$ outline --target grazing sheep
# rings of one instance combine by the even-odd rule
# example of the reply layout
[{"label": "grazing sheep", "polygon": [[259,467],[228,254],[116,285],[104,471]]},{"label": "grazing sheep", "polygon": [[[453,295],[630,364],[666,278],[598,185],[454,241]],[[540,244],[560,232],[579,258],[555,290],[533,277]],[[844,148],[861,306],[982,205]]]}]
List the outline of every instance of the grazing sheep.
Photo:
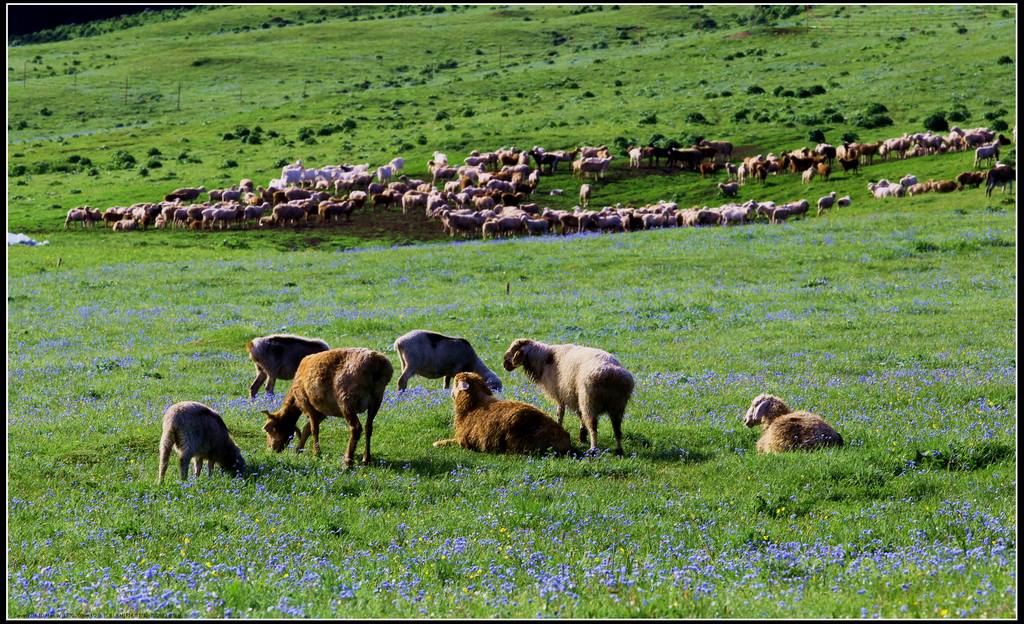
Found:
[{"label": "grazing sheep", "polygon": [[616,440],[615,455],[623,455],[621,425],[627,403],[634,387],[633,376],[612,355],[605,351],[573,344],[559,344],[551,345],[528,339],[518,339],[512,343],[504,356],[503,365],[508,372],[520,366],[531,380],[540,386],[544,393],[558,404],[558,423],[562,422],[566,407],[581,417],[580,440],[589,434],[590,450],[597,451],[597,424],[600,413],[608,413]]},{"label": "grazing sheep", "polygon": [[907,195],[913,196],[923,194],[931,191],[931,183],[917,183],[907,188]]},{"label": "grazing sheep", "polygon": [[802,184],[810,184],[816,172],[814,168],[810,167],[803,171],[802,176]]},{"label": "grazing sheep", "polygon": [[275,452],[281,452],[298,430],[296,424],[300,416],[305,414],[309,420],[300,435],[297,451],[302,449],[309,435],[313,434],[313,454],[319,456],[319,428],[322,421],[329,416],[343,417],[348,423],[350,435],[342,464],[343,469],[351,466],[356,446],[363,429],[358,418],[359,413],[366,411],[366,438],[363,462],[368,465],[371,460],[371,440],[374,418],[379,410],[387,386],[393,374],[393,368],[387,357],[378,352],[363,348],[341,348],[313,354],[304,358],[300,363],[293,382],[280,409],[273,413],[264,410],[267,420],[263,428],[267,435],[268,446]]},{"label": "grazing sheep", "polygon": [[177,200],[186,201],[190,201],[194,200],[202,193],[207,192],[205,187],[201,186],[197,188],[180,188],[173,191],[165,196],[165,201],[173,201]]},{"label": "grazing sheep", "polygon": [[999,158],[999,142],[995,142],[991,144],[978,147],[975,152],[974,166],[978,167],[982,161],[988,160],[994,162],[996,158]]},{"label": "grazing sheep", "polygon": [[80,208],[73,208],[68,211],[65,222],[64,229],[68,229],[69,222],[78,221],[82,222],[83,230],[86,226],[90,226],[95,222],[103,218],[99,210],[95,210],[87,206]]},{"label": "grazing sheep", "polygon": [[738,193],[740,189],[740,186],[738,182],[732,182],[728,183],[718,183],[717,187],[724,196],[731,197],[735,197]]},{"label": "grazing sheep", "polygon": [[247,343],[246,349],[257,370],[257,375],[250,387],[250,398],[254,398],[263,382],[267,381],[266,391],[268,395],[274,393],[274,386],[277,379],[292,379],[302,359],[308,355],[329,350],[327,343],[321,340],[286,334],[274,334],[255,338]]},{"label": "grazing sheep", "polygon": [[452,377],[461,372],[474,372],[480,375],[492,390],[502,391],[502,383],[498,376],[489,369],[477,355],[469,342],[465,338],[447,336],[424,330],[413,330],[396,339],[393,346],[399,354],[402,364],[402,371],[398,381],[398,390],[406,389],[408,381],[412,376],[417,375],[430,379],[444,378],[444,388],[449,388]]},{"label": "grazing sheep", "polygon": [[852,201],[851,196],[845,196],[838,199],[836,203],[837,207],[846,207],[851,205]]},{"label": "grazing sheep", "polygon": [[905,187],[908,188],[913,185],[918,183],[918,179],[914,175],[909,174],[900,179],[900,184]]},{"label": "grazing sheep", "polygon": [[958,187],[956,182],[949,180],[941,180],[937,181],[929,181],[932,192],[945,193],[956,191]]},{"label": "grazing sheep", "polygon": [[551,450],[560,455],[572,452],[570,437],[563,427],[538,408],[523,402],[502,400],[494,398],[483,377],[477,374],[464,372],[456,375],[454,387],[451,393],[454,403],[454,420],[455,438],[434,442],[435,447],[458,445],[465,449],[481,452],[522,454],[541,453]]},{"label": "grazing sheep", "polygon": [[195,475],[200,476],[204,460],[208,463],[208,474],[212,475],[214,464],[220,465],[223,470],[239,475],[246,467],[239,449],[232,439],[221,416],[207,406],[197,402],[187,401],[173,404],[163,413],[162,434],[159,449],[159,462],[158,485],[163,483],[172,447],[179,453],[180,477],[182,481],[188,480],[188,469],[191,459],[195,458]]},{"label": "grazing sheep", "polygon": [[968,186],[978,188],[986,179],[987,172],[979,171],[970,171],[959,174],[955,179],[960,190],[962,190]]},{"label": "grazing sheep", "polygon": [[987,173],[986,182],[986,196],[990,196],[994,188],[998,186],[1005,192],[1008,186],[1012,189],[1015,179],[1015,168],[997,163],[997,165]]},{"label": "grazing sheep", "polygon": [[858,155],[855,154],[849,158],[837,158],[844,172],[852,170],[859,170],[860,161]]},{"label": "grazing sheep", "polygon": [[835,201],[836,197],[836,192],[832,191],[826,196],[819,198],[817,205],[817,215],[815,216],[820,216],[823,210],[831,208]]},{"label": "grazing sheep", "polygon": [[761,394],[754,399],[745,416],[745,425],[750,428],[762,423],[764,430],[756,445],[757,451],[761,453],[772,453],[796,450],[806,450],[830,446],[843,446],[843,439],[834,429],[819,416],[805,411],[792,412],[779,398],[769,394]]},{"label": "grazing sheep", "polygon": [[581,206],[588,207],[591,195],[591,186],[588,184],[583,184],[580,188],[580,192],[579,194]]}]

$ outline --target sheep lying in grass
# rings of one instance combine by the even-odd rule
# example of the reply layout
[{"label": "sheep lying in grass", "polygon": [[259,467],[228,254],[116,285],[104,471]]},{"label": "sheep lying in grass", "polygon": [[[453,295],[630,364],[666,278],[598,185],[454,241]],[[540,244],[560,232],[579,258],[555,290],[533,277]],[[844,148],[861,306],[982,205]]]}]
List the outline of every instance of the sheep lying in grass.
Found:
[{"label": "sheep lying in grass", "polygon": [[489,369],[477,355],[469,342],[465,338],[447,336],[423,330],[414,330],[399,337],[394,343],[394,347],[399,354],[402,364],[402,371],[398,381],[398,390],[405,390],[410,377],[417,375],[430,379],[444,378],[444,388],[448,389],[453,376],[462,372],[477,372],[492,390],[501,391],[502,383],[496,374]]},{"label": "sheep lying in grass", "polygon": [[247,343],[246,349],[257,370],[257,375],[250,387],[250,398],[254,398],[263,382],[267,381],[266,394],[273,394],[276,379],[292,379],[301,361],[305,356],[325,351],[330,348],[325,341],[287,334],[275,334],[256,338]]},{"label": "sheep lying in grass", "polygon": [[186,401],[174,404],[164,412],[162,434],[159,450],[159,468],[158,485],[163,483],[171,450],[176,449],[180,457],[180,476],[182,481],[188,480],[188,469],[191,459],[195,458],[195,475],[200,476],[204,460],[208,463],[208,474],[212,475],[214,464],[219,464],[223,470],[239,475],[246,467],[239,449],[232,439],[221,416],[207,406],[197,402]]},{"label": "sheep lying in grass", "polygon": [[761,453],[771,453],[795,450],[805,450],[830,446],[843,446],[843,439],[834,429],[819,416],[809,412],[801,411],[792,412],[779,398],[769,394],[761,394],[754,399],[745,416],[745,425],[750,428],[762,423],[764,430],[756,445],[757,451]]},{"label": "sheep lying in grass", "polygon": [[328,416],[342,416],[349,424],[350,436],[341,467],[348,468],[352,463],[356,446],[363,429],[357,415],[366,410],[366,438],[363,462],[368,465],[371,460],[371,440],[374,418],[379,410],[387,386],[393,374],[393,368],[387,357],[378,352],[362,348],[341,348],[313,354],[302,359],[281,408],[273,413],[263,410],[268,419],[263,428],[267,435],[267,444],[275,452],[281,452],[298,430],[296,424],[300,416],[305,414],[309,420],[301,432],[296,451],[301,451],[311,432],[314,440],[313,454],[319,456],[319,425]]},{"label": "sheep lying in grass", "polygon": [[558,454],[566,454],[572,451],[570,437],[563,427],[536,407],[523,402],[499,400],[494,398],[483,377],[475,373],[458,373],[454,379],[454,386],[451,393],[454,403],[454,421],[455,437],[434,442],[435,447],[458,445],[466,449],[481,452],[523,454],[542,453],[550,450]]},{"label": "sheep lying in grass", "polygon": [[577,413],[581,417],[580,438],[581,443],[588,434],[591,451],[597,451],[597,421],[600,413],[608,413],[616,440],[615,455],[623,455],[621,425],[627,403],[634,387],[633,375],[610,354],[602,350],[571,344],[559,344],[551,345],[527,339],[518,339],[512,343],[504,356],[503,366],[509,372],[520,366],[531,380],[540,386],[544,393],[558,404],[558,424],[562,423],[566,407]]}]

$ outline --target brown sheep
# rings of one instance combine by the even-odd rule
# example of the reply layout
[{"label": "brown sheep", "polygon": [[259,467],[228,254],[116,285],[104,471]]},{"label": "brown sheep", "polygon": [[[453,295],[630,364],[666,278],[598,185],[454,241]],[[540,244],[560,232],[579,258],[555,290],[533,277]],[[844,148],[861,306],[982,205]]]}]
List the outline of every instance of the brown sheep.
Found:
[{"label": "brown sheep", "polygon": [[298,430],[296,424],[300,416],[305,414],[309,420],[300,435],[297,451],[302,449],[309,435],[313,435],[313,454],[319,456],[319,425],[328,416],[343,417],[349,425],[350,435],[342,467],[347,468],[352,464],[356,445],[363,430],[357,414],[366,411],[366,440],[363,462],[368,465],[371,460],[371,441],[373,420],[379,410],[387,386],[393,374],[392,363],[382,354],[365,348],[341,348],[308,355],[302,359],[281,408],[273,413],[263,410],[268,419],[263,428],[267,435],[268,446],[275,452],[281,452]]},{"label": "brown sheep", "polygon": [[930,181],[931,189],[932,191],[940,193],[946,193],[955,191],[958,187],[956,182],[949,180],[941,180],[937,181]]},{"label": "brown sheep", "polygon": [[986,179],[986,172],[980,171],[970,171],[959,174],[955,179],[960,190],[962,190],[967,187],[971,187],[978,188]]},{"label": "brown sheep", "polygon": [[174,404],[164,412],[162,434],[160,442],[158,484],[163,482],[171,450],[176,448],[180,458],[180,476],[182,481],[188,480],[188,465],[195,458],[195,475],[200,476],[204,459],[208,466],[208,474],[212,475],[214,464],[218,464],[225,470],[238,475],[245,469],[245,463],[221,416],[207,406],[197,402],[187,401]]},{"label": "brown sheep", "polygon": [[819,162],[816,167],[817,167],[817,174],[822,178],[827,181],[831,173],[831,167],[827,164],[823,162]]},{"label": "brown sheep", "polygon": [[465,449],[481,452],[519,454],[541,453],[551,450],[560,455],[571,453],[572,447],[569,434],[561,425],[538,408],[523,402],[495,399],[482,376],[475,373],[462,372],[455,375],[451,395],[454,402],[454,421],[455,437],[434,442],[435,447],[458,445]]},{"label": "brown sheep", "polygon": [[745,416],[745,425],[750,428],[762,423],[763,432],[756,445],[758,453],[771,453],[811,449],[830,446],[843,446],[843,439],[834,429],[819,416],[805,411],[792,412],[779,398],[769,394],[761,394],[753,400]]},{"label": "brown sheep", "polygon": [[839,162],[844,172],[852,170],[859,170],[860,162],[858,156],[853,156],[849,159],[839,158],[837,159]]}]

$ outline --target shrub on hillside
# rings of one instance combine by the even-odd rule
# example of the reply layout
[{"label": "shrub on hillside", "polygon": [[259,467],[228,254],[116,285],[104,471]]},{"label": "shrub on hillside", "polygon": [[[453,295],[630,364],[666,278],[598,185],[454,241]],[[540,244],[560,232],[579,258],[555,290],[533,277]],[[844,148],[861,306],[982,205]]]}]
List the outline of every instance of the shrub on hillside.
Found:
[{"label": "shrub on hillside", "polygon": [[923,123],[925,128],[934,132],[943,132],[948,130],[949,126],[948,122],[942,113],[937,112],[926,117]]},{"label": "shrub on hillside", "polygon": [[131,154],[123,150],[118,150],[112,155],[111,166],[116,169],[129,169],[136,165],[137,161]]}]

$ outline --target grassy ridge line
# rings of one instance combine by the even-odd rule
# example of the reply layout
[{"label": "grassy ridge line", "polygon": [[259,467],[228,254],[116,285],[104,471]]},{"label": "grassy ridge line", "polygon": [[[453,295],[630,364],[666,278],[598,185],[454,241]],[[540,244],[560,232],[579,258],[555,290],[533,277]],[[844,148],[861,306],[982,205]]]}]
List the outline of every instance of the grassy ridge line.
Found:
[{"label": "grassy ridge line", "polygon": [[[445,40],[463,41],[459,34],[481,19],[494,23],[487,33],[514,49],[530,53],[529,64],[540,64],[550,40],[526,29],[536,29],[540,19],[551,19],[543,33],[558,32],[557,24],[583,24],[569,36],[581,38],[581,46],[601,38],[610,39],[609,50],[584,50],[581,54],[604,54],[605,65],[585,69],[569,67],[578,58],[566,56],[564,48],[547,69],[513,67],[517,60],[504,60],[508,69],[494,78],[483,78],[498,63],[492,49],[477,57],[472,38],[463,50],[439,51],[426,57],[422,50],[434,47],[424,34],[393,29],[395,21],[273,29],[259,37],[217,35],[244,41],[247,52],[246,93],[273,93],[276,101],[260,112],[237,111],[236,82],[224,78],[222,71],[187,67],[203,47],[189,41],[157,36],[139,38],[125,55],[139,59],[139,68],[159,57],[164,63],[150,68],[151,74],[173,79],[174,57],[187,74],[208,74],[222,94],[198,112],[160,114],[158,109],[172,106],[168,99],[148,105],[147,128],[101,133],[60,143],[19,144],[11,163],[65,158],[74,152],[89,156],[101,166],[115,148],[137,153],[147,145],[160,145],[171,158],[180,148],[202,157],[203,164],[169,164],[144,179],[127,172],[101,170],[98,180],[83,174],[32,177],[35,193],[14,193],[9,210],[16,222],[54,203],[64,211],[82,199],[95,205],[112,205],[153,199],[152,185],[173,186],[218,178],[224,184],[246,175],[259,179],[277,174],[271,163],[284,157],[322,164],[341,160],[382,162],[401,152],[417,174],[434,149],[466,151],[478,147],[494,148],[512,142],[554,144],[609,141],[617,135],[643,139],[647,131],[678,135],[680,126],[663,121],[681,119],[687,110],[707,111],[716,125],[689,128],[767,151],[806,145],[805,130],[794,130],[778,123],[736,124],[727,118],[739,106],[819,107],[851,97],[858,107],[871,100],[886,101],[894,111],[903,99],[923,108],[928,100],[905,91],[928,76],[933,64],[889,64],[891,72],[902,73],[900,97],[894,102],[888,80],[860,81],[861,68],[840,81],[857,83],[853,90],[829,86],[829,95],[803,100],[743,94],[749,72],[735,72],[762,65],[774,68],[767,76],[803,77],[796,84],[826,83],[836,77],[814,59],[864,55],[852,46],[881,50],[870,56],[883,58],[915,48],[934,55],[934,46],[913,36],[899,46],[860,39],[827,39],[814,49],[804,35],[757,35],[730,43],[724,32],[690,33],[680,39],[674,25],[687,26],[685,14],[670,7],[647,7],[579,16],[563,15],[564,7],[544,9],[533,23],[517,23],[482,10],[475,14],[415,17],[431,27],[422,32],[445,31]],[[355,80],[344,77],[331,92],[314,82],[308,89],[313,95],[301,101],[275,98],[302,93],[300,83],[276,84],[272,72],[260,71],[261,58],[302,61],[311,56],[307,33],[369,28],[367,42],[351,36],[333,48],[367,57],[382,55],[366,72],[375,84],[365,91],[350,89]],[[220,140],[220,134],[238,124],[271,128],[293,142],[298,126],[340,121],[347,117],[356,120],[359,126],[349,136],[324,138],[318,145],[248,145]],[[380,88],[381,80],[416,74],[418,58],[434,64],[446,57],[471,58],[455,70],[442,72],[423,86]],[[728,63],[708,57],[724,47],[733,51],[781,43],[794,60],[754,57]],[[678,194],[695,202],[707,202],[711,194],[685,188],[657,196],[646,193],[649,179],[627,182],[637,191],[618,195],[616,201],[669,199]],[[651,34],[638,47],[608,37],[616,24],[642,22]],[[1005,38],[980,39],[972,29],[964,38],[975,43],[970,66],[976,66],[975,56],[994,54]],[[708,67],[697,76],[679,71],[669,62],[678,48]],[[896,127],[860,132],[864,139],[921,130],[919,122],[904,122],[896,114]],[[899,24],[901,11],[873,9],[857,14],[850,22],[872,15],[884,15],[891,24]],[[40,118],[66,128],[81,125],[54,106],[53,116]],[[510,86],[508,101],[494,100],[494,81]],[[645,111],[660,114],[658,125],[635,125]],[[718,85],[732,87],[733,97],[707,99],[707,92],[718,92]],[[985,76],[1000,77],[1013,74],[992,64],[982,67]],[[983,97],[977,88],[948,93],[954,99]],[[409,104],[389,114],[391,100],[395,96],[408,102],[422,102],[418,108]],[[433,122],[434,110],[453,113],[452,120]],[[33,111],[13,94],[11,110]],[[614,96],[614,76],[624,79],[623,96]],[[287,75],[308,76],[307,66],[293,66]],[[966,99],[974,116],[987,105]],[[847,127],[824,127],[832,140]],[[239,161],[238,170],[219,167],[227,159]],[[580,89],[562,89],[566,80],[577,80]],[[405,75],[393,73],[401,64],[413,68]],[[707,76],[708,86],[694,88],[699,76]],[[430,96],[444,95],[425,112]],[[465,109],[479,112],[472,118],[459,117]],[[114,118],[106,114],[104,128],[115,125]],[[421,133],[427,139],[422,148],[414,139]],[[79,198],[61,193],[64,189],[81,192]],[[580,96],[588,89],[596,94],[592,99]],[[217,20],[205,16],[212,30]],[[414,150],[398,149],[414,142]],[[58,202],[43,200],[44,192]],[[222,54],[240,48],[232,44]]]}]

